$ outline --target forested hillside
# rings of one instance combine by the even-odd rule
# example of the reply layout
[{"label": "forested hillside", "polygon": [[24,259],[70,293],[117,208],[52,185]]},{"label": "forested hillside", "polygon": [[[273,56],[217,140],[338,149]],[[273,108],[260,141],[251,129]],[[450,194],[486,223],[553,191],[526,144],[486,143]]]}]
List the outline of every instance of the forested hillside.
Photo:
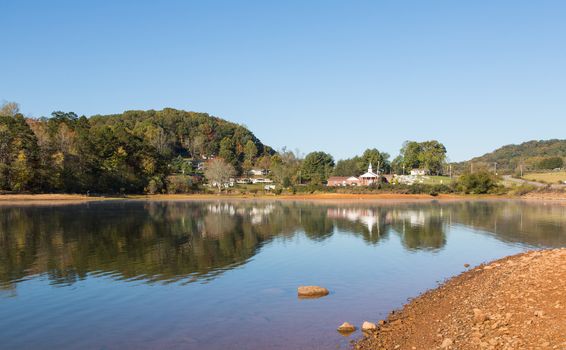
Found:
[{"label": "forested hillside", "polygon": [[192,172],[196,162],[184,162],[183,159],[192,158],[199,160],[218,156],[230,163],[240,172],[275,153],[270,147],[264,145],[246,127],[204,114],[171,109],[156,111],[128,111],[121,114],[103,116],[79,117],[74,113],[54,112],[50,118],[26,118],[18,113],[17,105],[3,105],[0,114],[0,191],[65,192],[136,193],[147,191],[149,184],[152,192],[165,189],[167,176],[180,170]]},{"label": "forested hillside", "polygon": [[458,164],[458,170],[463,171],[472,168],[476,169],[488,167],[495,167],[495,162],[500,173],[511,173],[519,171],[521,165],[524,171],[529,170],[551,170],[557,168],[562,168],[566,157],[566,140],[551,139],[553,140],[528,141],[517,145],[506,145],[492,152]]}]

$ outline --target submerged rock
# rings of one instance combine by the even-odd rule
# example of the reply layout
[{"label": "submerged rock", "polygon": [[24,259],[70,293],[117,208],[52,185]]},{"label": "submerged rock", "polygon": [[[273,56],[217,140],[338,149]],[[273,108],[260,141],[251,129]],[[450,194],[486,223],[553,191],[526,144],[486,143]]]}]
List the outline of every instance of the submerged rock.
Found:
[{"label": "submerged rock", "polygon": [[350,333],[355,331],[356,329],[357,328],[353,325],[347,322],[345,322],[337,328],[338,332],[345,333]]},{"label": "submerged rock", "polygon": [[298,287],[298,296],[301,297],[312,298],[325,296],[329,294],[329,292],[326,288],[318,286],[302,286]]}]

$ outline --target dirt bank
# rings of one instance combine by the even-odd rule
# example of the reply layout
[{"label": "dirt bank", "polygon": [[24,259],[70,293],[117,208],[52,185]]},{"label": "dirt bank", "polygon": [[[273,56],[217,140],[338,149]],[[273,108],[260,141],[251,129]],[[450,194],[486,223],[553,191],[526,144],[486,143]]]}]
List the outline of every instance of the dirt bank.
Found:
[{"label": "dirt bank", "polygon": [[566,201],[566,194],[555,193],[518,196],[482,195],[440,194],[436,196],[425,194],[403,194],[387,193],[365,194],[327,193],[315,193],[313,194],[279,195],[269,194],[170,194],[146,195],[129,195],[125,197],[118,197],[106,196],[98,197],[70,194],[0,194],[0,204],[7,204],[31,202],[74,202],[109,200],[147,200],[164,201],[177,200],[181,201],[185,200],[269,200],[292,201],[309,201],[335,203],[335,202],[346,203],[381,201],[395,202],[410,201],[427,201],[438,200],[443,201],[466,200],[505,200],[512,199]]},{"label": "dirt bank", "polygon": [[430,291],[413,300],[400,311],[391,313],[386,323],[380,326],[377,332],[369,335],[354,345],[356,349],[559,349],[566,349],[566,248],[531,252],[502,259],[466,272],[450,280],[438,288]]},{"label": "dirt bank", "polygon": [[253,200],[258,199],[278,200],[289,201],[347,201],[398,200],[424,200],[469,198],[469,196],[453,195],[443,195],[433,196],[426,194],[393,194],[389,193],[375,194],[354,194],[332,193],[315,193],[313,194],[279,195],[269,194],[212,194],[191,194],[187,195],[179,194],[169,194],[145,196],[131,196],[128,198],[137,199],[162,200],[204,200],[227,199],[249,199]]},{"label": "dirt bank", "polygon": [[558,190],[554,190],[556,191],[536,191],[530,192],[520,197],[523,199],[532,200],[545,200],[562,201],[566,201],[566,191]]},{"label": "dirt bank", "polygon": [[91,197],[83,195],[69,194],[0,194],[0,206],[21,205],[52,205],[71,204],[82,203],[88,201],[97,201],[110,199],[106,197]]}]

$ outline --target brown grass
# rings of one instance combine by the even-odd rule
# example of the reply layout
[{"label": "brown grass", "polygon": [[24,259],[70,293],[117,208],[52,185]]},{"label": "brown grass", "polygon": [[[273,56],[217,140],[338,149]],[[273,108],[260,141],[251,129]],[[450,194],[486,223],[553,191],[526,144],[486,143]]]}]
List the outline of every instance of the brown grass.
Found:
[{"label": "brown grass", "polygon": [[533,181],[549,183],[550,184],[556,184],[560,181],[566,181],[566,171],[559,171],[561,172],[555,171],[557,172],[536,173],[532,173],[526,174],[523,177],[524,179]]}]

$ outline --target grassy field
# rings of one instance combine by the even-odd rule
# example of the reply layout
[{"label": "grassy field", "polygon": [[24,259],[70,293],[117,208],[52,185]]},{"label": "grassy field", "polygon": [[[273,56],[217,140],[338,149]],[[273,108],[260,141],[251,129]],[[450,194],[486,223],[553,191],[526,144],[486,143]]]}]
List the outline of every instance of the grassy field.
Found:
[{"label": "grassy field", "polygon": [[234,187],[234,189],[236,189],[248,191],[263,191],[266,184],[267,185],[274,185],[274,183],[258,183],[256,184],[236,184]]},{"label": "grassy field", "polygon": [[422,177],[424,181],[425,184],[443,184],[447,185],[451,184],[452,180],[454,180],[447,176],[424,176],[426,177]]},{"label": "grassy field", "polygon": [[557,184],[555,183],[566,181],[566,171],[552,171],[554,172],[538,173],[530,173],[523,176],[524,179],[534,181],[543,182],[551,184]]}]

